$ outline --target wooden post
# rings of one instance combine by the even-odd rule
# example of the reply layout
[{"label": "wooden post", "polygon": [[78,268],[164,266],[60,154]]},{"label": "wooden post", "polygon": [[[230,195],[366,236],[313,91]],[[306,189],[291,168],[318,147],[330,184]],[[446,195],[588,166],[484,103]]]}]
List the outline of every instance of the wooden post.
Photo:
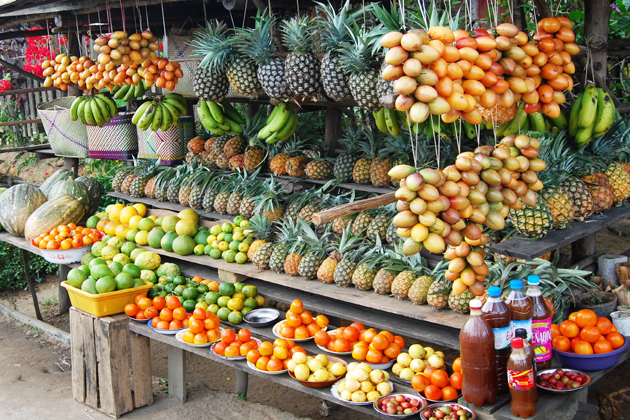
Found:
[{"label": "wooden post", "polygon": [[260,104],[248,103],[247,106],[247,117],[250,119],[257,113],[260,108]]},{"label": "wooden post", "polygon": [[130,333],[131,358],[133,370],[133,388],[134,407],[136,408],[152,404],[153,402],[150,348],[150,338],[133,333]]},{"label": "wooden post", "polygon": [[178,399],[183,403],[186,402],[186,354],[187,352],[179,348],[172,346],[168,346],[168,392],[170,397],[174,397]]},{"label": "wooden post", "polygon": [[58,303],[58,313],[61,314],[68,312],[71,306],[70,297],[69,299],[68,291],[63,287],[61,287],[61,283],[67,280],[67,276],[72,267],[65,265],[59,265],[59,272]]},{"label": "wooden post", "polygon": [[585,2],[585,40],[587,47],[590,45],[604,46],[604,49],[598,50],[591,49],[591,54],[594,72],[595,72],[592,79],[594,82],[596,78],[600,78],[603,84],[606,85],[607,67],[607,53],[605,46],[608,38],[609,30],[610,0],[590,0]]},{"label": "wooden post", "polygon": [[[68,38],[68,44],[67,42],[69,52],[68,56],[77,56],[77,57],[82,55],[79,46],[79,41],[76,32],[70,31]],[[81,92],[78,86],[76,85],[67,88],[67,96],[81,96]]]},{"label": "wooden post", "polygon": [[78,176],[79,162],[79,158],[69,157],[65,157],[64,160],[63,168],[72,171]]},{"label": "wooden post", "polygon": [[596,234],[592,234],[572,243],[571,245],[572,249],[572,254],[571,256],[572,264],[579,262],[596,253]]},{"label": "wooden post", "polygon": [[383,206],[397,201],[394,192],[367,199],[345,204],[314,214],[312,218],[314,224],[318,225],[347,215],[374,208]]},{"label": "wooden post", "polygon": [[248,386],[248,373],[240,369],[235,368],[236,378],[235,391],[237,395],[241,395],[246,398]]},{"label": "wooden post", "polygon": [[550,8],[545,0],[534,0],[534,2],[539,11],[541,16],[544,18],[548,17],[552,17],[552,13]]},{"label": "wooden post", "polygon": [[327,156],[332,153],[334,150],[336,140],[340,138],[341,134],[342,112],[338,108],[332,107],[327,107],[326,110],[325,138],[324,145],[324,156]]},{"label": "wooden post", "polygon": [[28,285],[29,290],[31,294],[36,315],[36,317],[39,321],[43,320],[40,310],[36,293],[35,287],[35,283],[31,276],[29,264],[29,252],[25,250],[22,250],[22,259],[24,270],[25,277]]}]

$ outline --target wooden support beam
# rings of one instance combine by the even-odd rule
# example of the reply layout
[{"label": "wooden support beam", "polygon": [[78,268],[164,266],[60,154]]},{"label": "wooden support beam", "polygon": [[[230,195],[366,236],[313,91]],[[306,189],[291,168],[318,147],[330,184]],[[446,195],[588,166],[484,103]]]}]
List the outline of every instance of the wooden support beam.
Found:
[{"label": "wooden support beam", "polygon": [[328,156],[335,146],[336,141],[341,137],[342,113],[338,108],[328,107],[326,110],[326,123],[325,128],[324,151],[325,156]]},{"label": "wooden support beam", "polygon": [[30,93],[37,92],[50,91],[57,90],[57,88],[50,86],[52,87],[45,87],[41,86],[43,87],[36,87],[24,89],[17,89],[1,92],[0,91],[0,96],[5,96],[16,95],[24,93]]},{"label": "wooden support beam", "polygon": [[345,204],[314,214],[312,218],[314,224],[318,225],[347,215],[374,208],[383,206],[397,201],[394,192],[363,200],[353,202]]},{"label": "wooden support beam", "polygon": [[44,36],[48,34],[48,31],[45,29],[38,29],[40,30],[26,31],[28,30],[22,31],[15,31],[0,33],[0,40],[7,40],[11,39],[31,37]]},{"label": "wooden support beam", "polygon": [[44,79],[40,77],[26,71],[21,68],[10,63],[5,60],[0,58],[0,62],[3,66],[24,76],[32,79],[42,83],[44,82]]},{"label": "wooden support beam", "polygon": [[[587,46],[606,44],[608,39],[609,29],[610,4],[609,0],[591,0],[585,2],[585,42]],[[599,50],[591,49],[591,54],[594,72],[595,72],[594,79],[600,77],[603,85],[606,85],[607,69],[607,54],[606,50]]]},{"label": "wooden support beam", "polygon": [[538,10],[542,16],[544,18],[548,17],[552,17],[553,15],[549,6],[545,0],[534,0],[534,2]]},{"label": "wooden support beam", "polygon": [[0,127],[5,126],[12,126],[28,124],[37,123],[41,123],[41,119],[33,119],[31,120],[14,121],[12,122],[0,123]]},{"label": "wooden support beam", "polygon": [[34,279],[32,277],[30,272],[29,261],[29,251],[22,249],[22,258],[23,268],[25,276],[32,299],[35,312],[37,320],[43,321],[38,302],[38,298],[36,294],[35,285]]}]

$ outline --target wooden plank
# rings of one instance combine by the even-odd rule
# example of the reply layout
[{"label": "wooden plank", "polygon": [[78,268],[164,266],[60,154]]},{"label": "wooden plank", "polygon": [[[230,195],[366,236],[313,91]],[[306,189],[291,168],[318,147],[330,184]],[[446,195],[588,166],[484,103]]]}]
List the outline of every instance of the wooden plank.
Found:
[{"label": "wooden plank", "polygon": [[341,137],[342,117],[342,113],[338,108],[328,107],[326,110],[326,116],[324,148],[324,156],[328,156],[329,152],[334,149],[335,144],[337,140]]},{"label": "wooden plank", "polygon": [[567,229],[551,231],[546,237],[536,240],[531,240],[518,236],[490,247],[489,250],[491,252],[530,260],[551,251],[572,243],[593,234],[613,224],[626,219],[630,216],[630,206],[622,206],[620,207],[614,207],[602,214],[596,214],[589,217],[583,222],[574,222],[569,225]]},{"label": "wooden plank", "polygon": [[36,318],[41,321],[43,320],[38,303],[38,299],[35,288],[35,283],[32,277],[30,272],[29,257],[29,252],[23,248],[21,251],[23,269],[24,273],[28,286],[31,296],[34,307]]},{"label": "wooden plank", "polygon": [[[128,320],[126,315],[123,314],[111,317],[106,317],[113,320],[109,323],[102,319],[100,323],[108,334],[108,344],[111,375],[110,373],[114,407],[114,411],[110,413],[118,417],[125,413],[132,411],[134,407],[131,390],[129,348],[129,339]],[[103,383],[98,384],[102,393]],[[104,325],[107,325],[106,330]]]},{"label": "wooden plank", "polygon": [[59,284],[58,297],[58,313],[61,314],[68,312],[71,306],[71,304],[68,292],[66,289],[60,286],[62,282],[67,280],[67,276],[72,267],[65,265],[60,265],[59,267],[58,286]]},{"label": "wooden plank", "polygon": [[96,361],[98,376],[98,387],[99,405],[93,407],[98,408],[104,412],[109,413],[115,413],[115,400],[113,386],[111,351],[111,343],[109,339],[109,326],[101,321],[98,317],[93,319],[94,329],[94,339],[96,350]]},{"label": "wooden plank", "polygon": [[595,239],[596,235],[592,234],[576,241],[571,244],[572,254],[571,253],[572,265],[579,262],[596,253],[596,241]]},{"label": "wooden plank", "polygon": [[73,397],[78,401],[82,403],[85,401],[86,395],[86,381],[85,360],[84,337],[82,333],[81,316],[76,308],[72,308],[69,315],[70,329],[72,339],[71,344],[72,370],[72,385]]},{"label": "wooden plank", "polygon": [[379,207],[390,204],[397,201],[394,191],[387,194],[362,200],[360,200],[345,204],[316,213],[312,217],[313,223],[317,225],[331,221],[344,216]]},{"label": "wooden plank", "polygon": [[[169,380],[168,390],[169,396],[176,398],[182,403],[186,402],[186,353],[181,347],[170,345],[168,347],[168,382]],[[206,354],[208,351],[206,348]]]},{"label": "wooden plank", "polygon": [[1,64],[5,67],[22,75],[28,78],[42,82],[44,81],[44,79],[40,77],[26,71],[19,67],[8,62],[3,58],[0,58],[0,64]]},{"label": "wooden plank", "polygon": [[151,365],[151,360],[150,341],[148,337],[143,336],[133,333],[129,333],[130,337],[131,359],[131,364],[133,372],[133,386],[134,408],[150,405],[153,403]]},{"label": "wooden plank", "polygon": [[235,393],[244,397],[248,396],[247,395],[248,385],[248,373],[240,369],[236,369],[236,376]]},{"label": "wooden plank", "polygon": [[24,120],[8,122],[0,123],[0,127],[7,126],[19,126],[27,124],[40,123],[41,123],[41,119],[31,119],[29,120]]},{"label": "wooden plank", "polygon": [[95,337],[94,318],[90,315],[77,309],[79,315],[81,332],[83,339],[84,360],[85,368],[86,394],[84,403],[89,406],[95,408],[99,408],[99,391],[98,393],[99,373],[97,363],[97,355],[95,341]]}]

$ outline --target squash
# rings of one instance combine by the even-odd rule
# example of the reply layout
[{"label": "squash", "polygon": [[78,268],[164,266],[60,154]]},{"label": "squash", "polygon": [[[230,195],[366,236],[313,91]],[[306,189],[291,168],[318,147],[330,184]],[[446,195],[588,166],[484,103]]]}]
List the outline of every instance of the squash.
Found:
[{"label": "squash", "polygon": [[0,195],[0,225],[12,235],[19,236],[23,236],[28,217],[37,209],[46,202],[46,196],[36,187],[29,184],[19,184],[10,188]]},{"label": "squash", "polygon": [[29,242],[40,234],[49,232],[58,226],[70,223],[78,224],[83,218],[85,214],[85,206],[77,199],[69,195],[62,195],[45,203],[31,214],[26,221],[24,232],[26,238]]},{"label": "squash", "polygon": [[47,198],[51,200],[63,195],[69,195],[81,201],[81,202],[85,208],[85,212],[90,212],[91,201],[89,196],[87,187],[82,183],[69,178],[56,183],[49,193]]},{"label": "squash", "polygon": [[102,196],[104,193],[103,189],[101,185],[98,181],[93,178],[83,176],[76,178],[75,182],[79,182],[85,185],[87,189],[90,203],[90,209],[88,213],[91,215],[96,213],[100,205]]},{"label": "squash", "polygon": [[61,169],[54,173],[41,184],[39,188],[46,197],[48,197],[48,195],[57,182],[67,179],[73,179],[76,177],[72,171],[65,169]]}]

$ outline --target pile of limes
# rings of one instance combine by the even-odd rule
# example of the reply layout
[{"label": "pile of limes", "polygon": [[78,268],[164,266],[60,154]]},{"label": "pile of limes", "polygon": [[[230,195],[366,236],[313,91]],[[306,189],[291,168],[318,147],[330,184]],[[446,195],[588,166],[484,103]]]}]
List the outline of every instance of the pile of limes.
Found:
[{"label": "pile of limes", "polygon": [[205,254],[215,259],[223,258],[226,262],[242,264],[248,262],[247,253],[250,245],[255,239],[251,231],[246,228],[250,223],[241,216],[236,216],[232,222],[226,222],[221,225],[216,225],[211,228],[207,240],[208,245],[204,249]]}]

